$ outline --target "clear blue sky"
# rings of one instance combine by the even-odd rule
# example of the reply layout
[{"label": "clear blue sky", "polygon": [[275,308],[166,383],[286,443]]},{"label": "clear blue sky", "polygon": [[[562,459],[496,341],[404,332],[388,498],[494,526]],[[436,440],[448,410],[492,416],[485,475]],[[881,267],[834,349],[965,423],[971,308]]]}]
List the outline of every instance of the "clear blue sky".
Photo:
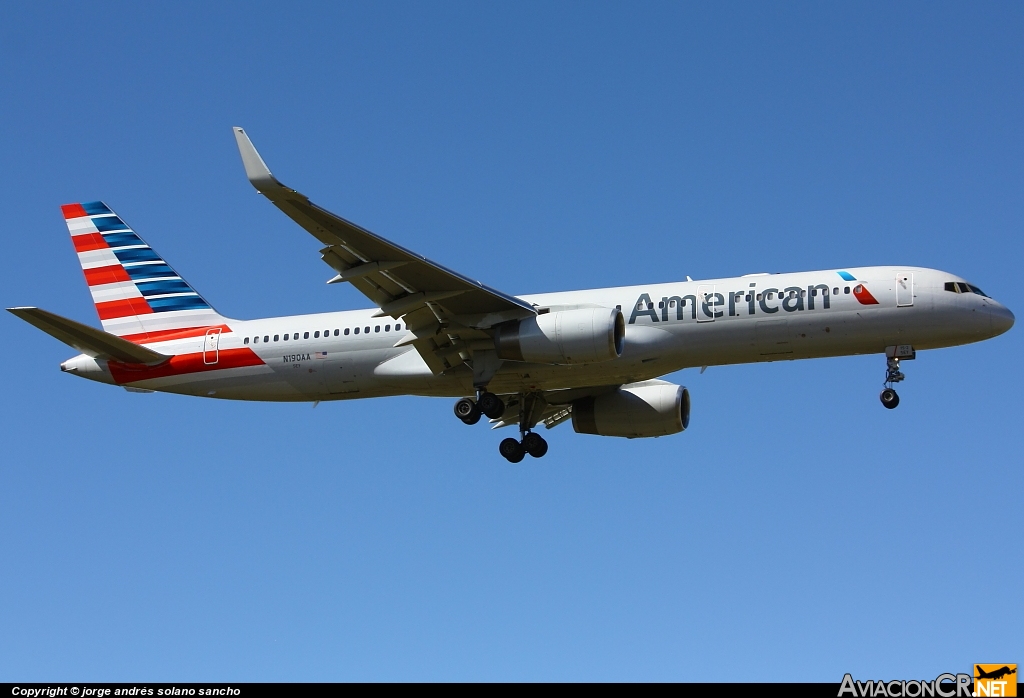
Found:
[{"label": "clear blue sky", "polygon": [[[329,404],[249,404],[127,392],[60,374],[58,364],[74,352],[4,312],[0,372],[0,680],[231,680],[467,679],[719,680],[839,680],[847,670],[862,678],[929,678],[979,662],[1024,662],[1022,572],[1022,328],[982,344],[920,354],[907,368],[900,409],[888,413],[878,402],[884,359],[860,357],[684,371],[670,378],[691,388],[694,418],[684,435],[630,442],[551,430],[549,456],[512,467],[497,455],[498,433],[457,422],[448,399],[400,398]],[[279,178],[335,212],[498,289],[518,293],[875,264],[922,265],[959,273],[1024,315],[1018,280],[1024,249],[1024,6],[1018,3],[609,4],[605,3],[125,3],[113,4],[16,3],[6,8],[0,32],[0,190],[5,210],[5,254],[0,257],[0,298],[5,306],[31,304],[98,325],[58,208],[70,201],[105,199],[225,314],[240,318],[367,307],[356,290],[333,284],[313,239],[250,189],[229,128],[244,125]]]}]

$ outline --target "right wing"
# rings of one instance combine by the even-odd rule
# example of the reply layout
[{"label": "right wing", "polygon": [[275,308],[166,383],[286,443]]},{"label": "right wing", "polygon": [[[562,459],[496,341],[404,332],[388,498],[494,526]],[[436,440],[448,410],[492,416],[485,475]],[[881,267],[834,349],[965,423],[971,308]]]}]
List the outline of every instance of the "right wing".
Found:
[{"label": "right wing", "polygon": [[501,322],[529,317],[537,313],[531,304],[459,274],[389,241],[310,202],[306,196],[280,183],[271,173],[242,128],[234,127],[235,136],[249,182],[278,208],[325,245],[321,251],[322,259],[339,273],[328,283],[349,282],[380,308],[379,317],[403,318],[412,334],[399,344],[413,344],[433,371],[438,374],[472,356],[474,341],[481,345],[491,341],[490,328]]},{"label": "right wing", "polygon": [[113,359],[123,363],[146,364],[160,364],[170,357],[111,334],[35,307],[7,308],[13,314],[66,344],[91,357],[103,359]]}]

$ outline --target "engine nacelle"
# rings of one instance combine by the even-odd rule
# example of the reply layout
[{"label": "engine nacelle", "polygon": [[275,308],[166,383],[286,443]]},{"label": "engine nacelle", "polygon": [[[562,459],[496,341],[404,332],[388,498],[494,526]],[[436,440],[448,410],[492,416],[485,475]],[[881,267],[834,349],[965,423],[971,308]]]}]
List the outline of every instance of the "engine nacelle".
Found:
[{"label": "engine nacelle", "polygon": [[690,405],[689,393],[685,387],[661,381],[651,381],[624,386],[613,392],[572,402],[572,420],[574,430],[578,433],[635,438],[665,436],[686,430],[689,421]]},{"label": "engine nacelle", "polygon": [[621,310],[606,308],[586,308],[547,313],[519,321],[502,324],[496,328],[495,345],[499,357],[508,360],[550,364],[578,364],[608,361],[619,357],[623,350],[625,330],[625,325]]}]

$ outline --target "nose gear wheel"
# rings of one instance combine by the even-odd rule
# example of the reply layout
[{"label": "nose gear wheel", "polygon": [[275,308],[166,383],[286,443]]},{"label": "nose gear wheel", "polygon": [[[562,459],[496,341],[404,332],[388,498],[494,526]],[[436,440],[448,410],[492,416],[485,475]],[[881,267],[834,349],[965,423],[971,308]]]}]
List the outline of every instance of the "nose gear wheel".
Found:
[{"label": "nose gear wheel", "polygon": [[899,405],[899,397],[893,386],[895,384],[904,380],[905,376],[900,370],[900,359],[895,357],[887,357],[887,364],[886,377],[884,383],[884,388],[881,392],[879,398],[885,408],[889,409],[893,409]]}]

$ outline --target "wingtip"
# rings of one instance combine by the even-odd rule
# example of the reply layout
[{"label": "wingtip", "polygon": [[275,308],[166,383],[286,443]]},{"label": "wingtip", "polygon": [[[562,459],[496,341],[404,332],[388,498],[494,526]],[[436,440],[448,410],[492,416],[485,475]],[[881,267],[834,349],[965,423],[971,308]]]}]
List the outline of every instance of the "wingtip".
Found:
[{"label": "wingtip", "polygon": [[270,171],[242,127],[234,126],[233,131],[247,177],[253,186],[262,193],[283,187]]}]

